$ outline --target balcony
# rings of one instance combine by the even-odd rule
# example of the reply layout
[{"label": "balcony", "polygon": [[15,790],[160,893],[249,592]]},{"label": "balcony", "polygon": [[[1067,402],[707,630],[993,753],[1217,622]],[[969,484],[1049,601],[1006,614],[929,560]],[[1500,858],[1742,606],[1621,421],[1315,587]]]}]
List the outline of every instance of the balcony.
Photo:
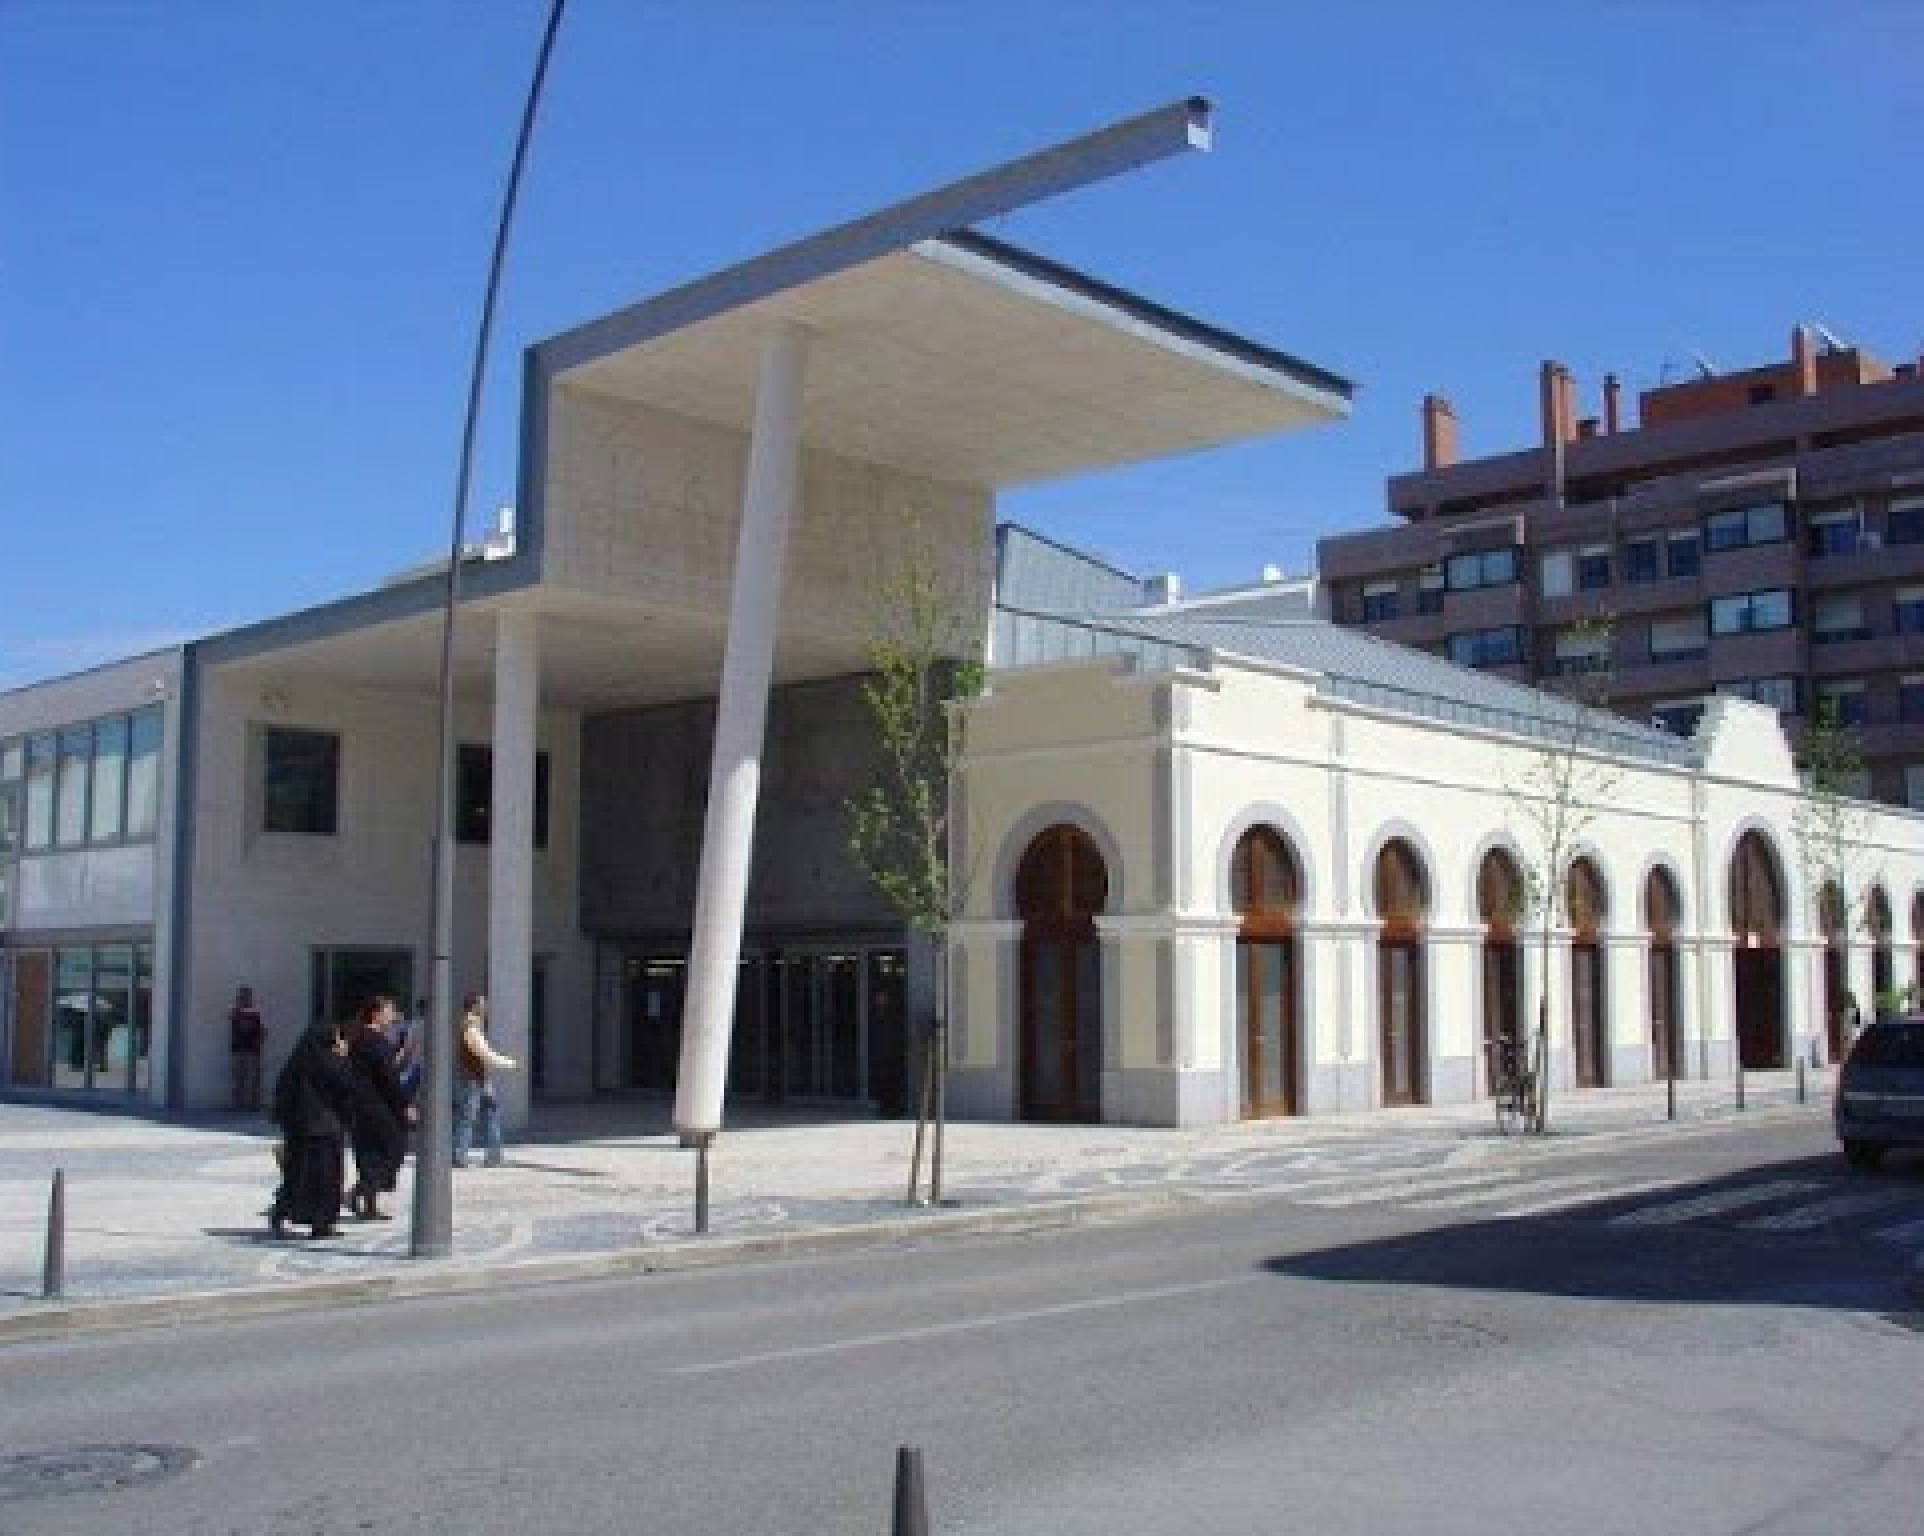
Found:
[{"label": "balcony", "polygon": [[1417,613],[1407,608],[1395,618],[1363,625],[1372,633],[1389,642],[1425,650],[1438,650],[1450,628],[1442,613]]},{"label": "balcony", "polygon": [[1810,500],[1884,488],[1896,476],[1924,471],[1924,434],[1913,434],[1819,450],[1799,458],[1799,495]]},{"label": "balcony", "polygon": [[1803,632],[1793,627],[1770,631],[1711,636],[1708,669],[1712,683],[1758,677],[1799,676],[1805,672],[1805,647]]},{"label": "balcony", "polygon": [[1859,547],[1848,553],[1811,557],[1805,564],[1804,581],[1812,590],[1825,590],[1880,582],[1924,578],[1924,543],[1865,543],[1860,541]]},{"label": "balcony", "polygon": [[1613,693],[1636,696],[1663,697],[1685,697],[1711,692],[1711,673],[1707,654],[1687,659],[1620,660],[1613,686]]},{"label": "balcony", "polygon": [[1748,592],[1791,588],[1798,585],[1800,559],[1797,547],[1793,542],[1786,540],[1771,543],[1704,553],[1702,578],[1705,595],[1711,598]]},{"label": "balcony", "polygon": [[1439,563],[1443,557],[1444,540],[1438,525],[1423,524],[1367,530],[1325,538],[1318,541],[1317,562],[1323,582],[1353,581],[1404,575],[1428,564]]},{"label": "balcony", "polygon": [[1446,593],[1441,627],[1447,632],[1486,628],[1523,622],[1523,587],[1516,582],[1503,585]]}]

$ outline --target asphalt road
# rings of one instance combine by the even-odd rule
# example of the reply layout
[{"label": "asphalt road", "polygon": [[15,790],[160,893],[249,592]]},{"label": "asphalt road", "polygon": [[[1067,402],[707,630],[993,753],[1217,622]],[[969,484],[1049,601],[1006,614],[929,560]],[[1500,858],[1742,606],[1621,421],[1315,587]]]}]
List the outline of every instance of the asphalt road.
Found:
[{"label": "asphalt road", "polygon": [[[407,1532],[886,1533],[895,1447],[924,1447],[934,1528],[941,1532],[1212,1536],[1216,1533],[1913,1532],[1924,1482],[1924,1328],[1902,1284],[1924,1209],[1924,1162],[1868,1180],[1844,1173],[1822,1128],[1806,1122],[1564,1147],[1494,1146],[1487,1168],[1450,1178],[1339,1172],[1286,1198],[1230,1198],[1190,1215],[1110,1228],[885,1248],[835,1258],[14,1346],[0,1353],[0,1454],[55,1453],[0,1469],[0,1532]],[[109,1491],[50,1491],[49,1478],[105,1474],[123,1463],[79,1451],[136,1445],[184,1448],[193,1465],[125,1458],[135,1482]],[[1602,1200],[1563,1181],[1604,1164],[1622,1195]]]}]

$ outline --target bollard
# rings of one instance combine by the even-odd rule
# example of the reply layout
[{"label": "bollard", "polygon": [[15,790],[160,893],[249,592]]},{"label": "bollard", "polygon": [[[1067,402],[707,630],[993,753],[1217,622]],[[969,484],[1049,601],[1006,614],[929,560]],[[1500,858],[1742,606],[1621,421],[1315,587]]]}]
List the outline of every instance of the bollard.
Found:
[{"label": "bollard", "polygon": [[1746,1107],[1746,1094],[1745,1075],[1740,1061],[1735,1076],[1735,1108],[1739,1111],[1744,1111]]},{"label": "bollard", "polygon": [[1674,1068],[1668,1075],[1666,1080],[1667,1094],[1667,1119],[1673,1123],[1677,1117],[1677,1082]]},{"label": "bollard", "polygon": [[714,1138],[714,1132],[683,1132],[680,1143],[685,1147],[692,1147],[696,1152],[694,1229],[697,1235],[708,1235],[709,1228],[709,1154]]},{"label": "bollard", "polygon": [[922,1453],[918,1447],[902,1446],[898,1451],[891,1536],[928,1536],[929,1526],[923,1474]]},{"label": "bollard", "polygon": [[1800,1105],[1807,1103],[1806,1064],[1804,1058],[1800,1055],[1797,1060],[1796,1066],[1797,1090],[1797,1101]]},{"label": "bollard", "polygon": [[64,1294],[64,1227],[65,1223],[64,1170],[58,1169],[54,1172],[50,1195],[44,1256],[42,1298],[52,1300],[61,1299]]}]

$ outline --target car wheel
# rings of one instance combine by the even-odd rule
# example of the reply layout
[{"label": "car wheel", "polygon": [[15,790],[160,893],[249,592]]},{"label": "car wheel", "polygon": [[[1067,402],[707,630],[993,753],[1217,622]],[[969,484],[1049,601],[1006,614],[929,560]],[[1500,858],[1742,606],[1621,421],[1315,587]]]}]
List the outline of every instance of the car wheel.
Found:
[{"label": "car wheel", "polygon": [[1881,1163],[1885,1149],[1877,1143],[1857,1140],[1846,1140],[1843,1144],[1844,1157],[1852,1168],[1867,1171],[1875,1170]]}]

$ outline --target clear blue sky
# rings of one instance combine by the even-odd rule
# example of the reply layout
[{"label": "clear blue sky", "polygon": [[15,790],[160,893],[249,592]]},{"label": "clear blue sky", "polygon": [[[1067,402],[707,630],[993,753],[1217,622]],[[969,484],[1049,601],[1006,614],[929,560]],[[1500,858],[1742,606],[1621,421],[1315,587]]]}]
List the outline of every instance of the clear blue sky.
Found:
[{"label": "clear blue sky", "polygon": [[[1924,214],[1918,196],[1924,9],[1913,0],[1725,0],[1448,5],[1006,0],[570,0],[510,257],[473,501],[476,522],[512,495],[519,351],[532,341],[665,286],[1061,137],[1193,92],[1218,103],[1217,147],[1008,219],[994,232],[1341,372],[1359,384],[1354,419],[1335,428],[1024,495],[1005,511],[1138,570],[1178,569],[1192,587],[1253,578],[1266,560],[1305,568],[1318,535],[1381,521],[1383,476],[1414,465],[1420,395],[1449,394],[1471,453],[1525,446],[1535,433],[1535,367],[1546,356],[1571,364],[1589,401],[1607,369],[1637,389],[1697,351],[1731,368],[1783,355],[1792,323],[1812,318],[1892,359],[1924,344]],[[459,417],[500,184],[546,0],[0,0],[0,687],[338,596],[444,548]]]}]

